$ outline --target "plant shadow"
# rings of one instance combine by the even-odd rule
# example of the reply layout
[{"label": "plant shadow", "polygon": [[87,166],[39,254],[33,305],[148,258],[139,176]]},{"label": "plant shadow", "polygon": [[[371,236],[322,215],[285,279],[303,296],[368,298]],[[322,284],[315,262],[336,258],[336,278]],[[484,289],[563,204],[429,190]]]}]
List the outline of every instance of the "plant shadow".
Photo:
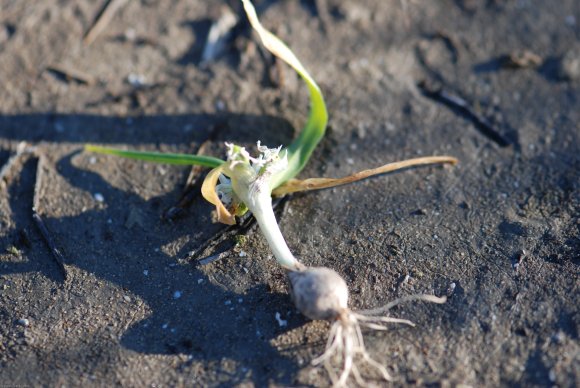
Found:
[{"label": "plant shadow", "polygon": [[[235,361],[235,372],[228,371],[228,384],[240,383],[250,378],[258,385],[268,384],[274,372],[278,383],[291,384],[298,367],[292,359],[279,353],[269,342],[284,332],[305,322],[298,314],[292,314],[286,327],[281,327],[275,319],[276,312],[294,311],[287,294],[270,291],[260,275],[261,267],[270,265],[268,260],[258,263],[249,258],[233,258],[203,267],[181,260],[183,252],[194,249],[223,227],[209,222],[211,207],[200,199],[192,204],[192,216],[173,222],[161,222],[160,214],[179,199],[180,186],[161,195],[149,197],[119,188],[113,168],[127,168],[123,175],[132,181],[130,166],[143,162],[126,160],[115,165],[116,161],[103,159],[96,166],[90,163],[92,155],[78,151],[83,143],[116,144],[129,148],[157,148],[175,144],[185,145],[198,144],[215,135],[216,150],[224,140],[250,145],[258,134],[266,144],[284,144],[292,137],[292,126],[284,120],[272,117],[224,114],[220,116],[198,115],[142,117],[132,119],[83,115],[30,115],[0,116],[3,138],[15,142],[24,141],[39,145],[39,154],[61,148],[67,150],[49,169],[73,189],[89,193],[102,193],[106,201],[89,209],[75,209],[72,200],[63,217],[45,217],[45,222],[66,254],[68,272],[85,272],[122,290],[133,299],[143,301],[149,315],[129,325],[121,335],[120,345],[141,354],[186,354],[190,363],[195,360],[216,365],[226,358]],[[18,177],[8,183],[7,205],[10,210],[11,226],[0,238],[4,246],[15,245],[24,252],[22,259],[0,263],[0,277],[16,274],[41,274],[49,280],[51,292],[66,293],[84,285],[80,280],[65,281],[31,221],[36,159],[29,158],[14,175]],[[45,179],[43,203],[55,201],[47,197],[55,195],[66,197],[68,193],[56,192],[49,187],[56,181]],[[97,291],[81,290],[88,304],[103,303]],[[19,240],[23,230],[28,236],[30,249]],[[126,222],[136,211],[138,221],[130,224]],[[135,177],[135,181],[141,183],[152,177]],[[235,289],[227,287],[236,283]],[[163,249],[178,245],[175,249]]]}]

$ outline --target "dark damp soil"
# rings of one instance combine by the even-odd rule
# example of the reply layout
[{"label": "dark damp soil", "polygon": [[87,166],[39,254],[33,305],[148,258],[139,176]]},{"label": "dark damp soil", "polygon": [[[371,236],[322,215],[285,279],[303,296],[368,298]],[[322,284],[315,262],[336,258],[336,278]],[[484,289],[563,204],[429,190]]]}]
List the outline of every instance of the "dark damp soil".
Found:
[{"label": "dark damp soil", "polygon": [[[82,152],[85,142],[145,150],[195,152],[206,141],[208,153],[223,157],[223,142],[287,144],[304,122],[308,95],[296,75],[259,47],[242,16],[238,1],[133,1],[123,4],[90,46],[82,40],[105,1],[1,1],[0,7],[0,165],[4,165],[0,201],[0,382],[8,386],[328,386],[327,373],[309,364],[323,350],[328,324],[308,321],[297,313],[288,296],[285,276],[257,230],[250,230],[227,258],[202,267],[185,258],[222,229],[212,218],[211,207],[198,196],[180,217],[168,222],[162,215],[179,201],[190,168],[150,164]],[[348,280],[353,308],[374,308],[401,296],[427,292],[450,297],[445,305],[413,303],[399,307],[392,314],[416,322],[416,328],[393,326],[386,332],[365,334],[369,353],[391,371],[395,385],[478,386],[577,386],[580,372],[579,311],[580,213],[580,4],[577,0],[305,1],[256,1],[261,20],[289,44],[322,87],[328,102],[331,127],[302,177],[339,177],[367,168],[422,155],[453,155],[461,161],[456,167],[426,167],[375,178],[353,185],[291,197],[280,213],[280,224],[291,248],[306,264],[332,267]],[[210,26],[223,15],[225,5],[241,18],[214,59],[201,61]],[[31,217],[36,186],[36,209],[64,257],[64,268],[59,266]],[[37,148],[12,160],[21,142]]]}]

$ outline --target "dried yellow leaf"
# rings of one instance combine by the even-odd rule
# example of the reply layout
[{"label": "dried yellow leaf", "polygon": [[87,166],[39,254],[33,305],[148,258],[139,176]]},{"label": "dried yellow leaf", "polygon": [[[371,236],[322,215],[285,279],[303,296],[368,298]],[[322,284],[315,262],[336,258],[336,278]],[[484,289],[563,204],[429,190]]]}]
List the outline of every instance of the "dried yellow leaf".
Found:
[{"label": "dried yellow leaf", "polygon": [[233,225],[236,223],[234,215],[230,213],[221,201],[216,190],[216,186],[220,175],[225,167],[222,165],[211,170],[207,175],[203,182],[201,189],[202,196],[209,202],[215,205],[218,219],[219,222],[229,225]]},{"label": "dried yellow leaf", "polygon": [[367,169],[346,177],[340,178],[313,178],[302,180],[292,179],[275,189],[272,194],[275,196],[282,196],[290,193],[328,188],[355,182],[377,175],[392,172],[403,169],[416,166],[446,163],[455,164],[459,161],[456,158],[448,156],[432,156],[410,159],[403,161],[390,163],[374,169]]}]

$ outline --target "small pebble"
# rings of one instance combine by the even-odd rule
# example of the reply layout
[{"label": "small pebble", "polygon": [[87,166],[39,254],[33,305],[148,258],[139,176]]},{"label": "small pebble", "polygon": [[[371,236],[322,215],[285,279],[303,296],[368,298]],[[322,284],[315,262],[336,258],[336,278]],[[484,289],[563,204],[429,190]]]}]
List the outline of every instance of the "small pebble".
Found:
[{"label": "small pebble", "polygon": [[127,78],[128,83],[133,86],[136,87],[142,86],[146,83],[146,79],[144,75],[134,73],[130,73]]},{"label": "small pebble", "polygon": [[95,193],[93,196],[96,201],[101,203],[105,201],[104,196],[100,193]]},{"label": "small pebble", "polygon": [[198,285],[199,284],[202,284],[204,281],[204,279],[201,279],[201,278],[197,280]]},{"label": "small pebble", "polygon": [[144,270],[143,273],[144,276],[148,276],[149,272],[148,270]]},{"label": "small pebble", "polygon": [[275,313],[275,318],[277,321],[280,327],[284,327],[287,326],[288,321],[281,318],[281,314],[278,312]]},{"label": "small pebble", "polygon": [[453,282],[449,284],[447,291],[447,295],[450,296],[452,295],[456,287],[456,283],[454,282]]},{"label": "small pebble", "polygon": [[559,344],[563,343],[565,341],[566,337],[565,333],[561,331],[560,331],[554,335],[553,338],[554,341]]},{"label": "small pebble", "polygon": [[180,291],[175,291],[173,295],[173,298],[176,299],[177,299],[181,298],[182,294],[182,292]]},{"label": "small pebble", "polygon": [[169,323],[166,323],[162,325],[162,329],[165,330],[167,329],[169,325],[167,324]]},{"label": "small pebble", "polygon": [[28,319],[24,318],[20,319],[17,322],[19,325],[27,327],[30,325],[30,321]]},{"label": "small pebble", "polygon": [[127,295],[124,295],[123,298],[126,302],[131,302],[131,298]]},{"label": "small pebble", "polygon": [[244,251],[240,251],[239,253],[239,257],[246,257],[247,255],[248,254]]},{"label": "small pebble", "polygon": [[559,63],[559,77],[564,80],[575,81],[580,80],[580,45],[578,45],[566,52],[562,57]]},{"label": "small pebble", "polygon": [[227,300],[223,303],[226,305],[231,305],[232,303],[232,301],[231,300]]},{"label": "small pebble", "polygon": [[131,41],[135,41],[136,37],[137,37],[135,29],[131,28],[128,28],[124,33],[124,38],[128,41],[133,42]]}]

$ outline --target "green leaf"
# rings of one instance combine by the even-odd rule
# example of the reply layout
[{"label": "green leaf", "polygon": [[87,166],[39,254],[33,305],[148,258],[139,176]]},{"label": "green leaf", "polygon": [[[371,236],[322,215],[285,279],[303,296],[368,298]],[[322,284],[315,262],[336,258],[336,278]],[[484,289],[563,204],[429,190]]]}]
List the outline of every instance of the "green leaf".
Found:
[{"label": "green leaf", "polygon": [[85,145],[85,149],[86,151],[119,156],[127,158],[161,163],[180,165],[198,165],[212,168],[216,168],[226,162],[216,157],[197,155],[185,154],[139,151],[130,151],[107,147],[104,147],[92,145]]},{"label": "green leaf", "polygon": [[262,26],[258,19],[255,9],[249,0],[242,0],[249,20],[251,24],[260,37],[264,46],[274,55],[281,59],[293,68],[298,73],[308,86],[310,97],[310,110],[308,120],[303,130],[297,138],[292,142],[288,148],[288,167],[285,171],[278,174],[272,178],[271,188],[275,188],[297,175],[304,167],[308,161],[312,153],[324,135],[328,120],[328,114],[322,93],[319,87],[294,54],[281,40]]}]

